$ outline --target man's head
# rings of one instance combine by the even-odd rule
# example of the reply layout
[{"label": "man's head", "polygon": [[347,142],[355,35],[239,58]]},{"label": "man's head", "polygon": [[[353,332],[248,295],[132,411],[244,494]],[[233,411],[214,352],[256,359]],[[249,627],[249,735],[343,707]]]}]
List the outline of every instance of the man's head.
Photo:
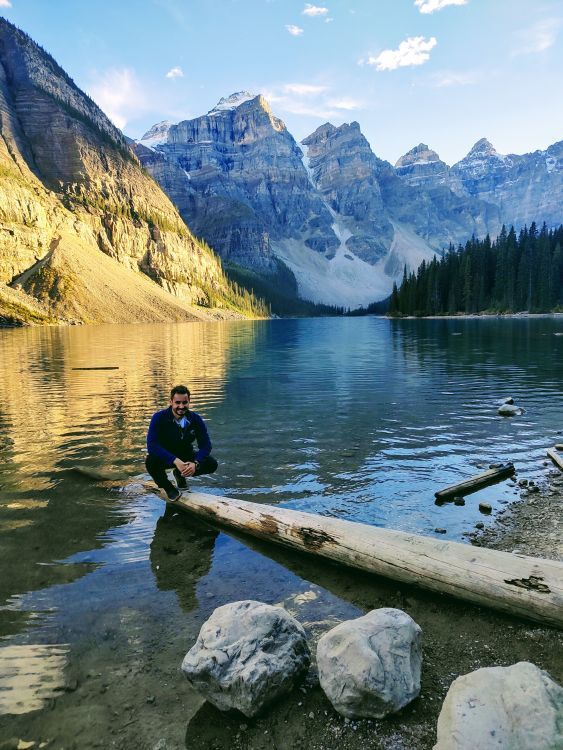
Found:
[{"label": "man's head", "polygon": [[190,398],[190,391],[185,385],[178,385],[171,388],[170,399],[170,404],[174,417],[179,420],[186,414],[189,408]]}]

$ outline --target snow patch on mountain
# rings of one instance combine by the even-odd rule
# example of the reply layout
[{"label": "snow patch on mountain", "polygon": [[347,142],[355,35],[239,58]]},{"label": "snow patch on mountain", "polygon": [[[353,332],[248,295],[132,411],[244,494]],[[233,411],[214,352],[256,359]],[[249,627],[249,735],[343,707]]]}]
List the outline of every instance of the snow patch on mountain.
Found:
[{"label": "snow patch on mountain", "polygon": [[139,139],[136,142],[152,150],[157,146],[168,142],[168,133],[172,124],[169,120],[164,120],[154,125]]},{"label": "snow patch on mountain", "polygon": [[225,111],[234,110],[243,103],[256,98],[257,94],[253,94],[247,91],[232,93],[230,96],[221,98],[215,107],[208,112],[208,115],[215,115]]}]

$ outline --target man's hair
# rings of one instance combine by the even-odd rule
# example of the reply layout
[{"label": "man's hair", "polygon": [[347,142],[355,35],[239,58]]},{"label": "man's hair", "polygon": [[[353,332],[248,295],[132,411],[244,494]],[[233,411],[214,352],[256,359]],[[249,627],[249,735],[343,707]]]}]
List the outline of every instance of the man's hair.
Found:
[{"label": "man's hair", "polygon": [[170,396],[170,400],[173,400],[175,394],[187,394],[189,400],[191,396],[189,389],[184,385],[176,385],[171,389]]}]

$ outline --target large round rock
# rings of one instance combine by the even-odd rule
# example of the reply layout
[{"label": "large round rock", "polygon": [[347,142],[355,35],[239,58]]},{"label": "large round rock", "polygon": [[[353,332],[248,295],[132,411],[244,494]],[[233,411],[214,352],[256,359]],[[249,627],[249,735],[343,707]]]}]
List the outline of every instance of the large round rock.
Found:
[{"label": "large round rock", "polygon": [[221,710],[236,709],[250,717],[258,713],[263,706],[289,691],[308,668],[310,663],[310,653],[302,626],[282,608],[250,600],[245,600],[218,607],[201,628],[197,641],[183,659],[182,669],[190,683],[208,700]]},{"label": "large round rock", "polygon": [[445,699],[438,721],[436,750],[542,750],[553,750],[563,747],[563,689],[548,674],[529,662],[520,662],[509,667],[482,668],[456,679],[452,684]]},{"label": "large round rock", "polygon": [[323,636],[318,642],[317,657],[320,684],[335,709],[346,717],[370,717],[379,718],[402,709],[420,693],[421,651],[421,629],[410,616],[398,609],[382,608],[370,612],[366,615],[357,619],[341,623]]}]

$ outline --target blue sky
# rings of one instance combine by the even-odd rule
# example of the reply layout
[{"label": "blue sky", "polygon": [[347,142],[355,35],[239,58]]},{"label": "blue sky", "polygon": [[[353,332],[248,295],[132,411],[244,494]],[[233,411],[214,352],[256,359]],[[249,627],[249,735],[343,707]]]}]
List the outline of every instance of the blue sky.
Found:
[{"label": "blue sky", "polygon": [[0,0],[0,12],[42,45],[128,136],[138,138],[154,123],[167,118],[175,122],[205,114],[222,97],[243,89],[264,95],[298,141],[328,120],[336,125],[357,120],[376,155],[392,162],[421,141],[431,146],[449,165],[462,158],[479,138],[487,137],[500,153],[522,153],[544,148],[563,137],[563,0],[330,0],[307,3],[295,0],[26,0]]}]

